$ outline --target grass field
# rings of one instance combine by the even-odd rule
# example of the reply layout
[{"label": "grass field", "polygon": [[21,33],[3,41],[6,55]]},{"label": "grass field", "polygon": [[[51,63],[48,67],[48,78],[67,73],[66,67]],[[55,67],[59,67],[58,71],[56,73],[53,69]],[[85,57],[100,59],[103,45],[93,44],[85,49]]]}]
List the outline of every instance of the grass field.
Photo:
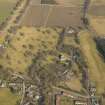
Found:
[{"label": "grass field", "polygon": [[79,33],[80,40],[81,46],[82,52],[83,50],[84,55],[86,58],[87,63],[89,68],[89,74],[90,80],[94,82],[96,84],[97,88],[97,92],[99,93],[103,93],[105,88],[105,83],[104,85],[105,81],[105,64],[102,59],[99,55],[98,51],[97,51],[95,43],[92,38],[90,33],[86,31],[83,31]]},{"label": "grass field", "polygon": [[[80,82],[79,78],[75,77],[73,78],[72,76],[72,80],[66,80],[65,82],[61,82],[59,86],[63,88],[68,90],[72,90],[76,91],[81,92],[81,90],[85,90],[84,89],[81,83]],[[78,88],[77,89],[77,87],[78,87]]]},{"label": "grass field", "polygon": [[88,16],[90,24],[90,26],[99,34],[97,35],[102,35],[100,36],[105,35],[105,11],[104,13],[105,7],[105,0],[91,0],[90,5],[89,14],[88,12]]},{"label": "grass field", "polygon": [[11,11],[15,4],[17,0],[0,0],[0,23],[6,19],[10,14]]},{"label": "grass field", "polygon": [[60,105],[73,105],[73,101],[74,100],[70,99],[70,97],[63,96],[65,97],[61,96],[61,97],[60,101],[61,99]]},{"label": "grass field", "polygon": [[16,105],[16,103],[19,99],[19,96],[15,95],[17,94],[12,94],[9,89],[5,88],[0,88],[0,105]]},{"label": "grass field", "polygon": [[91,0],[91,5],[101,5],[105,4],[105,0]]},{"label": "grass field", "polygon": [[0,64],[4,66],[4,68],[8,68],[18,72],[22,72],[26,70],[28,66],[32,63],[32,60],[36,54],[40,51],[49,51],[53,50],[53,52],[56,47],[55,47],[57,43],[58,35],[58,33],[52,29],[48,28],[47,29],[39,28],[41,29],[31,28],[27,28],[23,27],[25,28],[20,29],[15,36],[13,36],[12,40],[11,40],[9,45],[7,47],[5,52],[0,60]]},{"label": "grass field", "polygon": [[105,36],[105,16],[97,16],[99,17],[95,16],[89,16],[90,26],[97,32],[99,36]]}]

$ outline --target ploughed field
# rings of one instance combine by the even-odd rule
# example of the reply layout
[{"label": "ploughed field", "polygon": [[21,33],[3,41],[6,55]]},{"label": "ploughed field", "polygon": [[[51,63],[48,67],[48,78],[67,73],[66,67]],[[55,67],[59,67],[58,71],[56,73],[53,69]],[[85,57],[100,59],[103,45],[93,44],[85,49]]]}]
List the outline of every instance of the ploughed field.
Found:
[{"label": "ploughed field", "polygon": [[61,6],[53,5],[55,6],[47,5],[36,5],[32,4],[30,5],[29,6],[23,15],[19,23],[22,26],[42,26],[53,27],[57,26],[58,28],[58,26],[62,27],[66,27],[72,25],[72,27],[77,27],[75,26],[81,27],[83,26],[82,23],[81,19],[82,13],[81,9],[83,8],[79,6],[69,5],[71,6],[67,6],[59,5]]},{"label": "ploughed field", "polygon": [[100,54],[97,49],[96,44],[92,37],[92,34],[85,30],[85,31],[80,32],[79,35],[80,40],[81,48],[84,54],[88,67],[89,77],[91,82],[95,83],[97,91],[97,93],[104,93],[105,86],[104,82],[105,84],[105,63],[101,56],[100,55]]}]

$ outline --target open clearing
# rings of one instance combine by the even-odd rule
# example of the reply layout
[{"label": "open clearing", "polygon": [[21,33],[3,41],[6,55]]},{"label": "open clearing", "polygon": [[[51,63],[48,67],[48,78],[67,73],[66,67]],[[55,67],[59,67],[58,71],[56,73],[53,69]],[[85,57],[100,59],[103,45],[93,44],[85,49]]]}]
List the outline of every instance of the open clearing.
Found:
[{"label": "open clearing", "polygon": [[105,64],[101,57],[99,55],[98,51],[97,51],[95,43],[92,38],[90,33],[86,31],[83,31],[79,33],[80,40],[81,46],[82,52],[83,50],[84,55],[86,58],[87,63],[89,68],[89,76],[91,81],[94,82],[95,82],[97,88],[97,92],[99,93],[103,93],[105,88],[105,83],[104,85],[105,81]]},{"label": "open clearing", "polygon": [[21,21],[20,20],[19,25],[24,26],[42,26],[53,27],[57,26],[58,28],[58,26],[62,27],[71,26],[72,24],[72,27],[81,27],[83,26],[81,18],[82,14],[82,7],[80,6],[76,6],[72,5],[68,6],[58,5],[40,5],[30,4],[29,6],[23,15]]},{"label": "open clearing", "polygon": [[[80,78],[74,77],[73,76],[71,80],[67,80],[63,82],[62,81],[59,85],[59,87],[69,90],[73,90],[79,92],[81,92],[83,90],[84,92],[84,89],[79,79]],[[77,89],[77,87],[78,87],[78,88]]]},{"label": "open clearing", "polygon": [[5,88],[0,88],[0,105],[16,105],[16,103],[19,99],[19,96],[15,94],[12,94],[9,89]]},{"label": "open clearing", "polygon": [[105,35],[105,0],[92,0],[90,6],[88,16],[91,28],[96,31],[96,33],[100,36],[101,36]]},{"label": "open clearing", "polygon": [[18,0],[0,0],[0,23],[4,21],[10,14],[10,13],[12,10],[17,1]]}]

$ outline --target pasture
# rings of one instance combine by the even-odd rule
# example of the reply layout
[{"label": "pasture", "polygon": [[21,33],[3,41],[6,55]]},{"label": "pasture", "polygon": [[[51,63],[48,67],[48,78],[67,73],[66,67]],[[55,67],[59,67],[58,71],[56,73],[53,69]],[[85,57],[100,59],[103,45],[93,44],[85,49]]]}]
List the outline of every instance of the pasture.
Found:
[{"label": "pasture", "polygon": [[90,80],[96,84],[97,89],[97,93],[99,93],[99,94],[104,92],[105,86],[105,64],[103,60],[100,56],[98,50],[96,49],[96,45],[93,39],[92,38],[91,34],[87,31],[83,31],[79,33],[80,42],[81,46],[81,49],[86,59],[87,64],[89,69],[89,76]]}]

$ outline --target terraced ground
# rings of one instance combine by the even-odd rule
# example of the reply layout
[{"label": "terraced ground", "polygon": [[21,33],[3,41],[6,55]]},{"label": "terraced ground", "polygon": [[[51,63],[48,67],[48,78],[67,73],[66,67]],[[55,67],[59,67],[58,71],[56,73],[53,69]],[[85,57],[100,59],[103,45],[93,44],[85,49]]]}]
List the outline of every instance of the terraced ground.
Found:
[{"label": "terraced ground", "polygon": [[17,101],[20,99],[18,95],[16,94],[11,93],[11,91],[9,89],[5,88],[0,88],[0,105],[16,105]]},{"label": "terraced ground", "polygon": [[10,14],[13,8],[17,1],[18,0],[0,0],[0,23],[4,21]]}]

